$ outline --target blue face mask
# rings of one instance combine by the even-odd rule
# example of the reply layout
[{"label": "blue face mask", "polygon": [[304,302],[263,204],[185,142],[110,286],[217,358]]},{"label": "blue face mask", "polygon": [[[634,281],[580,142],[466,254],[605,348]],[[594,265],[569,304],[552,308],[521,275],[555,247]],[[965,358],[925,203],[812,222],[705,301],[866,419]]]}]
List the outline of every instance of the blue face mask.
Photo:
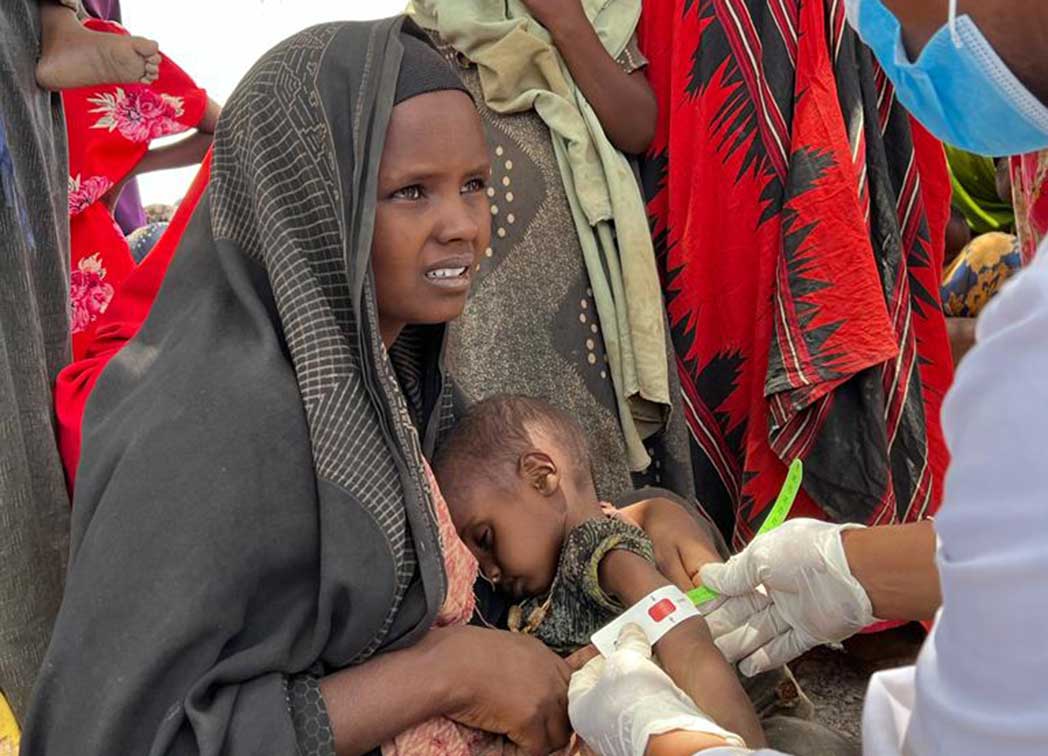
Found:
[{"label": "blue face mask", "polygon": [[1013,74],[967,15],[957,17],[956,0],[950,0],[949,22],[929,41],[916,62],[911,62],[902,40],[900,23],[881,0],[845,0],[849,21],[877,57],[887,76],[894,84],[899,101],[914,117],[939,138],[950,145],[982,155],[1000,157],[1048,149],[1048,109]]}]

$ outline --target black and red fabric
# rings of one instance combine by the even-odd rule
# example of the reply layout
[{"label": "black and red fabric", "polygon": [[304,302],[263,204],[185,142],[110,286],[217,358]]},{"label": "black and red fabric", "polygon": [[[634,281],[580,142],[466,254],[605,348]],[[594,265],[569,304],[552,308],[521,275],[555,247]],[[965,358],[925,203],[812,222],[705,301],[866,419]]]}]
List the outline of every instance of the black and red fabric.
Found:
[{"label": "black and red fabric", "polygon": [[645,4],[638,35],[660,107],[658,131],[643,172],[692,441],[697,495],[738,547],[753,537],[784,481],[787,463],[800,457],[805,463],[805,484],[793,514],[867,523],[905,522],[932,514],[939,504],[946,457],[937,411],[953,373],[937,286],[950,193],[943,149],[905,114],[871,54],[846,24],[843,5],[829,0],[653,0]]}]

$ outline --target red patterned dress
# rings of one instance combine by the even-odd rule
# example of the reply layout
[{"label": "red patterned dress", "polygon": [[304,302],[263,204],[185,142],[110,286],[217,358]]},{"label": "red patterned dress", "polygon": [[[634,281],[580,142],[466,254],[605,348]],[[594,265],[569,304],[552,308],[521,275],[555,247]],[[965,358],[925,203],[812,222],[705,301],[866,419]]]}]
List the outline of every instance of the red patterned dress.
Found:
[{"label": "red patterned dress", "polygon": [[[177,65],[163,56],[157,81],[149,85],[135,84],[106,85],[63,91],[62,95],[67,124],[70,169],[69,196],[71,247],[71,324],[74,359],[80,359],[92,337],[93,323],[108,307],[117,288],[135,266],[130,250],[106,203],[106,195],[121,183],[148,151],[151,140],[192,129],[201,121],[207,106],[207,95]],[[118,23],[91,19],[85,25],[94,30],[117,34],[128,34]]]},{"label": "red patterned dress", "polygon": [[843,4],[835,0],[647,0],[638,33],[660,107],[659,129],[643,170],[690,431],[698,497],[738,547],[753,537],[783,482],[788,461],[805,460],[805,490],[793,513],[863,523],[905,522],[932,514],[939,504],[947,456],[939,421],[939,406],[953,374],[939,292],[950,187],[941,145],[908,118],[871,54],[846,25]]}]

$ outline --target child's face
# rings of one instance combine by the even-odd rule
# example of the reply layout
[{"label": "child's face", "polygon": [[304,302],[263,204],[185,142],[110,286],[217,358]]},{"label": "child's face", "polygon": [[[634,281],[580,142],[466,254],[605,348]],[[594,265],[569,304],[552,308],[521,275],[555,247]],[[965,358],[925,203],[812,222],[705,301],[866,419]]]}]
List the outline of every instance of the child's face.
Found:
[{"label": "child's face", "polygon": [[474,486],[468,493],[448,501],[453,520],[460,537],[477,559],[483,572],[500,590],[510,594],[515,599],[541,595],[549,591],[554,579],[565,534],[565,515],[563,507],[558,507],[555,498],[543,493],[522,479],[515,479],[503,487],[485,483]]}]

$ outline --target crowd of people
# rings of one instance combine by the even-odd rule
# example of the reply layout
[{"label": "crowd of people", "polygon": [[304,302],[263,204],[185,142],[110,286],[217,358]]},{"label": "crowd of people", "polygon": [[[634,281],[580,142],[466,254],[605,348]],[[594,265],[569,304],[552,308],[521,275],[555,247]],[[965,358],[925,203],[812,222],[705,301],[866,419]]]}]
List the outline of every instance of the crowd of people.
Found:
[{"label": "crowd of people", "polygon": [[[1038,251],[1048,230],[1048,7],[1040,0],[411,0],[404,14],[379,21],[333,22],[295,32],[260,58],[221,106],[153,41],[121,26],[119,0],[10,0],[0,11],[0,754],[255,754],[477,756],[560,753],[623,756],[1038,754],[1048,751],[1047,659],[1039,633],[1048,605],[1048,511],[1037,437],[1048,399],[1048,263]],[[861,744],[823,724],[788,665],[813,648],[919,621],[928,631],[917,665],[874,675],[867,694]],[[134,180],[145,172],[200,165],[171,219],[148,222]],[[793,477],[804,470],[787,523],[769,530]],[[597,652],[590,640],[610,627],[617,641]]]}]

